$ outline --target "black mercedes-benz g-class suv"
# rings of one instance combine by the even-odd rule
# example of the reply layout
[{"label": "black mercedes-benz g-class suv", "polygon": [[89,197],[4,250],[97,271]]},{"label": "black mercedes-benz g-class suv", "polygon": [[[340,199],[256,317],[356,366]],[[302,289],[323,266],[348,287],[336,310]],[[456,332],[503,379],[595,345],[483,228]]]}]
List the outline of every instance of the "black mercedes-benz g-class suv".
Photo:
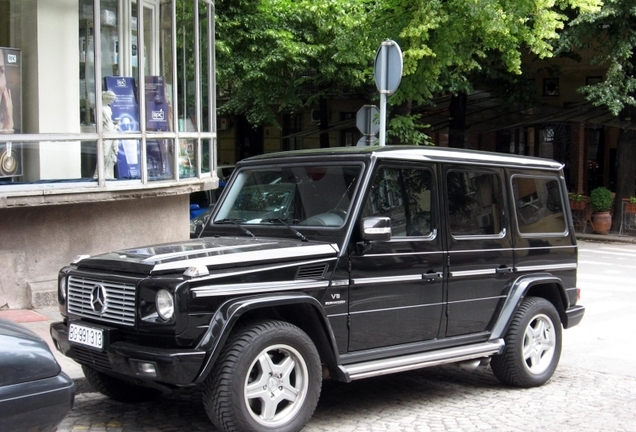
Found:
[{"label": "black mercedes-benz g-class suv", "polygon": [[145,399],[175,388],[201,385],[205,409],[212,422],[221,430],[257,430],[298,431],[308,422],[317,404],[323,379],[348,381],[441,364],[488,365],[502,382],[521,387],[539,386],[551,378],[560,359],[562,330],[580,323],[584,313],[576,286],[577,248],[561,164],[543,159],[443,148],[386,146],[298,151],[259,156],[240,162],[215,209],[197,239],[118,251],[92,257],[81,257],[59,272],[59,302],[63,320],[50,326],[57,348],[81,364],[87,379],[99,392],[123,402]]}]

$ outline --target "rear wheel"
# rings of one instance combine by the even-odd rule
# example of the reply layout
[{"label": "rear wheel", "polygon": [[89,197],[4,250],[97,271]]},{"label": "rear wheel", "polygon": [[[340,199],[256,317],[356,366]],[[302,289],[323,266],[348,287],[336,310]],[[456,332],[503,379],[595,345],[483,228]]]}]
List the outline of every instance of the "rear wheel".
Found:
[{"label": "rear wheel", "polygon": [[559,316],[554,306],[548,301],[542,298],[530,297],[523,301],[515,315],[505,338],[505,348],[501,355],[494,356],[491,362],[491,367],[496,377],[504,383],[521,387],[533,387],[542,385],[550,379],[556,369],[560,358],[562,339],[562,331]]},{"label": "rear wheel", "polygon": [[114,400],[127,403],[143,402],[155,399],[163,393],[160,390],[131,384],[127,382],[110,376],[94,369],[88,366],[83,365],[82,369],[85,377],[95,390]]},{"label": "rear wheel", "polygon": [[313,414],[318,401],[322,381],[320,358],[310,338],[298,327],[282,321],[264,321],[238,331],[232,335],[209,377],[204,383],[203,402],[209,417],[218,428],[225,431],[237,431],[252,430],[289,432],[301,430]]}]

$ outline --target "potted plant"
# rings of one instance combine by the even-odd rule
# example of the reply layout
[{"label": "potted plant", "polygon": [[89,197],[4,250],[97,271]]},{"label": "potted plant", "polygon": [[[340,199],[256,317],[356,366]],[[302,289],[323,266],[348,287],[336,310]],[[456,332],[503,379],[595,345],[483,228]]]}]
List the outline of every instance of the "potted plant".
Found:
[{"label": "potted plant", "polygon": [[589,198],[589,202],[593,212],[591,218],[592,226],[595,232],[599,234],[608,234],[611,228],[612,218],[610,212],[612,210],[614,199],[612,192],[605,187],[598,187],[591,191]]},{"label": "potted plant", "polygon": [[567,196],[569,196],[569,202],[571,210],[576,211],[585,209],[587,205],[587,197],[581,194],[571,193]]},{"label": "potted plant", "polygon": [[628,213],[636,213],[636,197],[630,197],[624,200],[626,201],[625,207],[625,211]]}]

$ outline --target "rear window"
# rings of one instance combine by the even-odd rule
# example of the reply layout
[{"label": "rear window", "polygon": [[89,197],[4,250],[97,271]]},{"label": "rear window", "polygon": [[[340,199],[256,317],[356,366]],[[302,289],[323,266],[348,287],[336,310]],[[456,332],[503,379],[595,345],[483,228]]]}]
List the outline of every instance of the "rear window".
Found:
[{"label": "rear window", "polygon": [[558,177],[541,177],[514,175],[512,181],[516,218],[519,232],[526,235],[543,234],[564,234],[566,230],[564,207]]}]

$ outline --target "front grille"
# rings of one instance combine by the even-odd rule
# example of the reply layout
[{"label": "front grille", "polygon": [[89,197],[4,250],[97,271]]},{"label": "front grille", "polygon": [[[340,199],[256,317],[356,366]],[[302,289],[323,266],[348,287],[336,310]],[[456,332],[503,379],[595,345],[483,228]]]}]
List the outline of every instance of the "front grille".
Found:
[{"label": "front grille", "polygon": [[[135,326],[135,285],[131,284],[126,284],[98,279],[91,279],[82,277],[70,276],[68,286],[68,312],[72,314],[102,322],[126,326]],[[100,284],[103,289],[105,307],[101,310],[93,307],[94,293]]]}]

